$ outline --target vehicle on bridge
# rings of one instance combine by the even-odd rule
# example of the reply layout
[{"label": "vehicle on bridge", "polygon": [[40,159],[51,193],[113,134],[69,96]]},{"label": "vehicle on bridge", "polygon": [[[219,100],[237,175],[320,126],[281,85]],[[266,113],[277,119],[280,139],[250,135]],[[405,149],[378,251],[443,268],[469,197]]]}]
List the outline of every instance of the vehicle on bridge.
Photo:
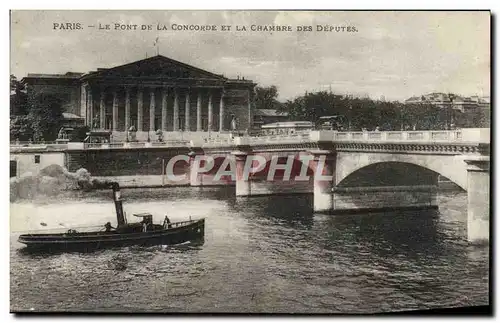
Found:
[{"label": "vehicle on bridge", "polygon": [[104,228],[99,231],[89,232],[78,232],[70,228],[66,233],[49,234],[51,233],[39,234],[24,234],[19,236],[18,241],[26,245],[29,250],[33,250],[56,251],[60,250],[67,251],[71,250],[86,251],[112,247],[120,247],[134,245],[148,246],[159,245],[170,245],[184,243],[189,241],[193,242],[202,240],[204,236],[204,230],[205,220],[203,219],[178,222],[172,222],[166,215],[163,224],[154,224],[152,215],[148,213],[134,214],[134,216],[142,219],[142,221],[134,223],[127,223],[126,217],[123,211],[120,189],[118,183],[114,182],[100,182],[94,181],[92,188],[112,188],[118,226],[114,229],[109,222],[104,225]]},{"label": "vehicle on bridge", "polygon": [[296,134],[307,133],[314,129],[314,124],[309,121],[288,121],[286,122],[279,122],[267,124],[261,126],[261,135],[291,135]]},{"label": "vehicle on bridge", "polygon": [[91,131],[86,133],[86,137],[84,140],[85,143],[108,143],[112,140],[111,139],[112,132],[103,130],[104,131]]},{"label": "vehicle on bridge", "polygon": [[323,116],[319,118],[319,130],[329,130],[346,131],[348,127],[348,121],[346,117],[342,115],[335,115],[331,116]]}]

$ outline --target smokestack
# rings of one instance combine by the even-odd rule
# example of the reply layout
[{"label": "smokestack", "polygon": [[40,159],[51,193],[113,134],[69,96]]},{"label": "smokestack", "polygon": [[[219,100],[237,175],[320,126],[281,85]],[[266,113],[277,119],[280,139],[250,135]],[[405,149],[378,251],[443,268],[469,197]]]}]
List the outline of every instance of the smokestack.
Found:
[{"label": "smokestack", "polygon": [[118,227],[122,226],[126,224],[126,220],[123,211],[120,188],[118,183],[112,181],[111,186],[112,184],[113,193],[113,197],[115,205],[117,220],[117,225]]},{"label": "smokestack", "polygon": [[83,181],[78,183],[82,186],[87,190],[98,189],[107,189],[111,188],[113,191],[113,199],[115,206],[118,227],[126,224],[126,221],[123,210],[121,197],[121,193],[119,185],[117,182],[101,181],[95,179],[89,182]]}]

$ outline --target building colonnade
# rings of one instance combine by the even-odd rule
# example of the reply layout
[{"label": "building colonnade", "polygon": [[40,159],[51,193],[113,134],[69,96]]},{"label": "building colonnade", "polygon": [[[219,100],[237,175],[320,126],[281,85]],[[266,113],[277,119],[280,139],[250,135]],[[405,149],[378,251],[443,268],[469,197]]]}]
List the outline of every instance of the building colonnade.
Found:
[{"label": "building colonnade", "polygon": [[[84,102],[87,117],[85,122],[93,129],[103,129],[115,131],[125,131],[134,126],[138,132],[159,130],[166,131],[226,131],[224,104],[225,94],[223,88],[196,88],[196,92],[189,88],[152,86],[98,87],[98,91],[93,87],[87,85],[82,88],[82,102]],[[214,115],[216,111],[214,105],[218,98],[218,129],[215,129]],[[196,100],[196,114],[191,116],[191,104]],[[145,116],[146,105],[149,101],[149,115]],[[169,106],[169,97],[173,95],[173,106]],[[192,124],[191,118],[195,118],[197,124]],[[183,108],[180,101],[184,101]],[[145,101],[148,95],[150,100]],[[144,122],[147,117],[148,121]]]}]

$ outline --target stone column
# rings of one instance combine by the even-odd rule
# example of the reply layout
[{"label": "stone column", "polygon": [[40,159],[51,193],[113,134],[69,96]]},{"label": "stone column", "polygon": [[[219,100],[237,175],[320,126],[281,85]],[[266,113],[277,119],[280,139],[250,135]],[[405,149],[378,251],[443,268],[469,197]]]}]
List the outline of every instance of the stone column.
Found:
[{"label": "stone column", "polygon": [[178,94],[178,90],[176,87],[174,90],[174,102],[173,121],[173,131],[179,131],[179,105]]},{"label": "stone column", "polygon": [[336,156],[334,153],[328,150],[317,150],[309,152],[314,156],[312,164],[314,172],[314,211],[319,212],[329,212],[334,210],[334,195],[332,190],[335,185],[335,178]]},{"label": "stone column", "polygon": [[213,96],[211,91],[209,92],[208,105],[208,131],[213,131],[212,124],[213,126]]},{"label": "stone column", "polygon": [[118,99],[117,92],[115,89],[113,92],[113,98],[112,117],[112,129],[113,131],[117,131],[118,129]]},{"label": "stone column", "polygon": [[166,131],[167,129],[167,97],[168,99],[167,93],[168,95],[167,90],[166,88],[162,88],[162,102],[161,109],[162,107],[161,124],[161,129],[162,131]]},{"label": "stone column", "polygon": [[202,115],[202,110],[201,112],[202,106],[201,108],[202,100],[201,91],[202,90],[198,89],[197,106],[197,126],[196,131],[198,132],[202,131],[202,119],[201,121]]},{"label": "stone column", "polygon": [[93,117],[94,119],[93,110],[93,102],[92,89],[90,86],[88,90],[89,109],[90,124],[90,128],[93,129]]},{"label": "stone column", "polygon": [[80,102],[80,112],[81,116],[85,116],[86,124],[88,124],[87,101],[86,103],[86,90],[85,85],[82,85],[80,89],[81,93]]},{"label": "stone column", "polygon": [[190,93],[190,89],[188,89],[186,94],[185,109],[185,131],[190,131]]},{"label": "stone column", "polygon": [[129,131],[128,130],[130,127],[130,90],[127,86],[125,89],[126,93],[125,94],[125,131]]},{"label": "stone column", "polygon": [[467,212],[468,216],[467,221],[467,232],[468,242],[476,244],[489,242],[490,222],[490,160],[489,156],[479,156],[475,158],[464,160],[467,164],[467,191],[468,199]]},{"label": "stone column", "polygon": [[150,91],[150,108],[149,131],[155,131],[155,88],[151,88]]},{"label": "stone column", "polygon": [[138,89],[137,98],[137,131],[143,131],[142,127],[143,121],[143,92],[142,88],[140,88]]},{"label": "stone column", "polygon": [[253,126],[253,116],[252,103],[253,97],[251,91],[252,90],[248,90],[248,95],[247,93],[248,99],[248,125],[247,129],[248,131],[252,130]]},{"label": "stone column", "polygon": [[248,155],[248,153],[244,151],[236,151],[231,154],[235,156],[236,166],[236,196],[251,196],[251,184],[250,179],[246,180],[244,177],[244,170]]},{"label": "stone column", "polygon": [[220,132],[224,131],[224,92],[223,90],[221,96],[220,101],[219,118],[219,132]]},{"label": "stone column", "polygon": [[106,129],[105,118],[105,88],[103,87],[101,87],[100,92],[100,103],[99,107],[100,111],[100,120],[99,124],[101,129]]}]

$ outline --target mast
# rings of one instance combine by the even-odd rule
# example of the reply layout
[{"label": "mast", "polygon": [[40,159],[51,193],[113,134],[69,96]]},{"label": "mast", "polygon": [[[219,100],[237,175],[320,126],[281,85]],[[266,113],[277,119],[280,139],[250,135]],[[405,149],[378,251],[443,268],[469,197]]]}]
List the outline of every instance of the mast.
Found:
[{"label": "mast", "polygon": [[117,225],[118,227],[126,224],[126,220],[123,211],[121,196],[120,188],[118,182],[114,182],[110,185],[112,185],[113,193],[113,198],[115,205],[117,220]]}]

